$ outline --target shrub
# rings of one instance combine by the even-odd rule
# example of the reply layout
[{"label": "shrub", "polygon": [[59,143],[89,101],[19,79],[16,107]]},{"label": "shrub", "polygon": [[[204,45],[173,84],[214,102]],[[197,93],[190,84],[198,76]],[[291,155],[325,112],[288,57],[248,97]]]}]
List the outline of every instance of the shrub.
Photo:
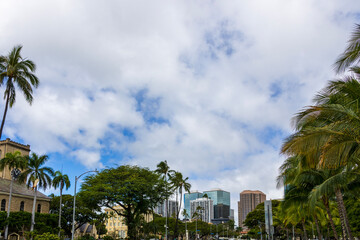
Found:
[{"label": "shrub", "polygon": [[105,236],[104,235],[103,240],[113,240],[113,237],[109,236]]},{"label": "shrub", "polygon": [[94,240],[96,239],[88,234],[87,234],[79,238],[77,239],[79,240]]},{"label": "shrub", "polygon": [[48,233],[44,233],[40,235],[37,235],[35,236],[35,240],[60,240],[58,236],[54,234]]}]

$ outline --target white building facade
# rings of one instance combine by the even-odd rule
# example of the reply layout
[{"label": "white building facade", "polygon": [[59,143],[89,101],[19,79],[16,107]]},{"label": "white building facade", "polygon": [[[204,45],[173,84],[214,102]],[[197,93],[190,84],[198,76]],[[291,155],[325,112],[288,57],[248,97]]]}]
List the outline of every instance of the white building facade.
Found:
[{"label": "white building facade", "polygon": [[212,200],[208,198],[196,198],[198,199],[192,200],[190,202],[190,217],[194,219],[197,217],[193,214],[197,213],[199,217],[198,219],[200,219],[205,222],[211,223],[211,219],[215,218],[214,217],[214,211],[213,200]]},{"label": "white building facade", "polygon": [[[168,200],[168,206],[169,217],[176,217],[176,213],[178,206],[178,205],[177,201],[173,200]],[[166,203],[164,202],[159,204],[158,205],[154,210],[155,213],[160,215],[164,217],[165,217],[166,209]]]}]

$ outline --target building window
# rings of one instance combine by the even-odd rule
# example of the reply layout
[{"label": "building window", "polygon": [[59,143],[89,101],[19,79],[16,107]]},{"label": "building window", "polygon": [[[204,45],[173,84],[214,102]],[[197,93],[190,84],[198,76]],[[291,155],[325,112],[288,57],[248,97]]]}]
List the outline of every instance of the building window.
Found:
[{"label": "building window", "polygon": [[1,211],[5,211],[6,205],[6,201],[4,198],[1,202]]},{"label": "building window", "polygon": [[37,208],[37,212],[40,213],[41,211],[41,204],[38,204]]},{"label": "building window", "polygon": [[21,201],[20,206],[20,211],[24,211],[24,201]]}]

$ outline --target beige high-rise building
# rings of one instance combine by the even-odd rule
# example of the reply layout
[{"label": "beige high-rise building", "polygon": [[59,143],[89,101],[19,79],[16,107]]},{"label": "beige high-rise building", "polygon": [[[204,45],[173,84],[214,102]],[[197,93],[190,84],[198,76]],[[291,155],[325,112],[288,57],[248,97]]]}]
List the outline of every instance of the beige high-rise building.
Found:
[{"label": "beige high-rise building", "polygon": [[244,222],[248,213],[255,209],[257,205],[265,201],[266,199],[266,195],[262,192],[258,190],[253,191],[251,190],[244,190],[244,191],[240,193],[240,201],[238,201],[238,222],[240,227],[244,228],[247,226],[244,226],[243,222]]}]

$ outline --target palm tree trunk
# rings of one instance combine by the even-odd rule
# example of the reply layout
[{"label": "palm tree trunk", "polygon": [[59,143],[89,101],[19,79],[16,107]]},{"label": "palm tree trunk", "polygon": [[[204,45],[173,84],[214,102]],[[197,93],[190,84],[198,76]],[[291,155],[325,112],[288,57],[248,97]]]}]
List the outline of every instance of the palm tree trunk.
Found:
[{"label": "palm tree trunk", "polygon": [[[7,92],[6,101],[5,108],[2,121],[0,131],[0,140],[2,135],[4,125],[7,112],[8,108],[10,94],[8,93]],[[10,79],[7,81],[11,81],[11,77]]]},{"label": "palm tree trunk", "polygon": [[336,199],[338,205],[339,211],[339,216],[340,214],[340,210],[342,213],[341,212],[342,220],[342,226],[343,224],[345,228],[347,233],[350,240],[352,240],[354,239],[352,235],[351,229],[348,221],[347,212],[344,204],[341,190],[338,187],[335,191]]},{"label": "palm tree trunk", "polygon": [[60,199],[59,214],[59,220],[58,224],[59,230],[58,236],[60,239],[61,231],[61,222],[62,206],[62,190],[63,186],[61,186],[60,189]]},{"label": "palm tree trunk", "polygon": [[[13,189],[13,184],[14,180],[12,177],[10,186],[9,199],[8,206],[7,215],[7,219],[8,219],[10,214],[11,208],[12,193]],[[4,239],[7,240],[8,236],[8,223],[5,228]]]},{"label": "palm tree trunk", "polygon": [[[286,228],[286,232],[287,240],[289,240],[289,232],[288,228]],[[262,231],[260,227],[260,233]]]},{"label": "palm tree trunk", "polygon": [[331,227],[334,234],[335,239],[337,240],[339,239],[335,226],[332,216],[331,211],[329,205],[329,203],[328,198],[323,197],[322,199],[328,216]]},{"label": "palm tree trunk", "polygon": [[342,235],[343,239],[346,239],[347,237],[347,233],[346,233],[347,231],[343,215],[343,212],[341,208],[341,204],[339,202],[338,198],[336,198],[337,207],[338,209],[339,215],[342,231]]},{"label": "palm tree trunk", "polygon": [[304,240],[308,240],[306,229],[305,224],[305,219],[302,219],[302,224],[304,236]]},{"label": "palm tree trunk", "polygon": [[[175,226],[174,234],[175,238],[177,238],[178,232],[178,226],[179,214],[181,209],[182,193],[182,185],[179,189],[179,193],[180,197],[179,206],[177,208],[177,212]],[[176,199],[176,201],[178,197],[177,195]]]},{"label": "palm tree trunk", "polygon": [[315,214],[314,216],[315,222],[318,235],[318,239],[321,240],[322,240],[322,235],[320,229],[318,220]]},{"label": "palm tree trunk", "polygon": [[34,190],[34,196],[33,207],[32,211],[31,224],[30,232],[33,232],[35,223],[35,211],[36,207],[37,191],[37,185]]}]

